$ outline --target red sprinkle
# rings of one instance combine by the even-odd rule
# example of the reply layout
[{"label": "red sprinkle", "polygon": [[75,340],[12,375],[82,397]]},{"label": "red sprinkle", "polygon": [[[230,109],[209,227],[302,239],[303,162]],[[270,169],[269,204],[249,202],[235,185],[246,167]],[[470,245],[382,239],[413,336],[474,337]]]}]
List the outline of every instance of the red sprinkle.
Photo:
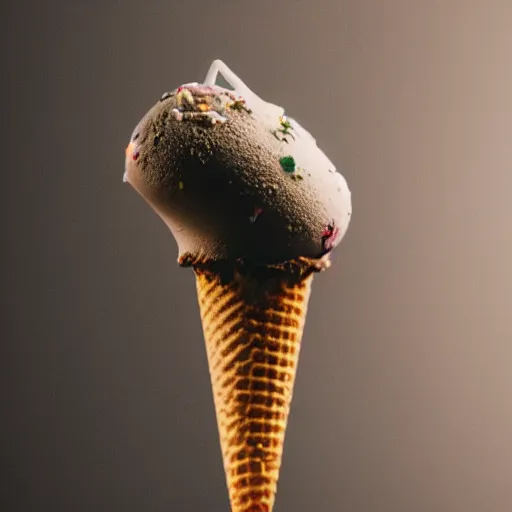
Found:
[{"label": "red sprinkle", "polygon": [[327,225],[327,226],[322,233],[322,241],[323,247],[325,251],[329,251],[333,249],[335,243],[339,235],[339,229],[333,223]]},{"label": "red sprinkle", "polygon": [[322,232],[322,238],[326,237],[330,237],[332,234],[333,229],[331,228],[333,227],[329,226]]},{"label": "red sprinkle", "polygon": [[137,160],[139,157],[140,153],[138,152],[134,152],[132,155],[132,159],[135,160]]}]

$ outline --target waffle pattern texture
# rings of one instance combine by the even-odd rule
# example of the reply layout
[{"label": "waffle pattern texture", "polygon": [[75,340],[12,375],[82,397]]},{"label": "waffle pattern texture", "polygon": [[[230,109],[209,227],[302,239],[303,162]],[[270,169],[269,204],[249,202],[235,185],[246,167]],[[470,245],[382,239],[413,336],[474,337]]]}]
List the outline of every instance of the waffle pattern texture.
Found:
[{"label": "waffle pattern texture", "polygon": [[283,273],[268,275],[261,271],[257,274],[233,272],[229,275],[195,268],[196,284],[214,398],[221,447],[232,512],[271,512],[274,504],[282,458],[284,442],[313,274],[289,274]]}]

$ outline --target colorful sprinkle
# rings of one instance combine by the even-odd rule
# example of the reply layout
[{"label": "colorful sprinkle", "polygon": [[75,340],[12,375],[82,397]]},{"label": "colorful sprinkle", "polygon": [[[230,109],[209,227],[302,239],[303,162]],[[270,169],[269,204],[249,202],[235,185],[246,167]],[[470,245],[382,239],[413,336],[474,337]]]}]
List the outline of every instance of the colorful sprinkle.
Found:
[{"label": "colorful sprinkle", "polygon": [[137,151],[132,154],[132,158],[134,161],[138,159],[140,155],[141,154]]},{"label": "colorful sprinkle", "polygon": [[178,90],[176,97],[176,102],[179,108],[180,107],[185,106],[185,105],[192,106],[196,103],[192,94],[189,90],[182,87],[181,86]]},{"label": "colorful sprinkle", "polygon": [[339,235],[339,229],[335,225],[333,220],[331,223],[329,223],[322,233],[322,244],[324,251],[328,252],[333,249],[336,241]]},{"label": "colorful sprinkle", "polygon": [[279,161],[282,168],[285,172],[289,173],[293,173],[295,170],[296,165],[295,162],[294,158],[291,156],[283,156],[285,157],[281,157]]},{"label": "colorful sprinkle", "polygon": [[[302,168],[297,166],[296,171],[298,171],[290,176],[294,181],[302,181],[304,178],[303,174],[300,174],[306,171]],[[308,174],[309,176],[309,173]]]},{"label": "colorful sprinkle", "polygon": [[286,115],[282,115],[280,119],[280,122],[282,129],[281,131],[285,134],[289,134],[293,136],[290,132],[290,129],[292,129],[292,126],[288,119]]},{"label": "colorful sprinkle", "polygon": [[135,146],[133,142],[130,142],[127,146],[125,150],[125,153],[126,157],[130,156],[133,154],[133,150],[134,146]]},{"label": "colorful sprinkle", "polygon": [[233,110],[242,111],[244,111],[250,114],[253,113],[251,109],[247,107],[245,99],[241,98],[238,98],[227,106]]},{"label": "colorful sprinkle", "polygon": [[183,190],[184,188],[184,184],[181,180],[180,182],[179,180],[178,185],[179,190]]},{"label": "colorful sprinkle", "polygon": [[171,112],[172,116],[178,121],[182,121],[183,117],[183,115],[181,111],[176,108],[173,108]]},{"label": "colorful sprinkle", "polygon": [[259,208],[260,207],[255,207],[254,209],[254,213],[253,215],[249,217],[250,222],[253,223],[255,222],[260,214],[263,213],[263,209]]},{"label": "colorful sprinkle", "polygon": [[273,135],[281,142],[289,143],[287,136],[290,136],[294,141],[295,139],[294,135],[292,131],[293,127],[291,123],[284,113],[279,119],[280,128],[272,131]]}]

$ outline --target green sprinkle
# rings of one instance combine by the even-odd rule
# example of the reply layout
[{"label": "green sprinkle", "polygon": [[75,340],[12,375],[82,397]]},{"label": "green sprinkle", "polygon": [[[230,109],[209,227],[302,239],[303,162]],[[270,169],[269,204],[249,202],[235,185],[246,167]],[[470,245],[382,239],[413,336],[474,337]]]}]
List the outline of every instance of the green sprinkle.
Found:
[{"label": "green sprinkle", "polygon": [[288,173],[293,173],[295,170],[295,161],[293,157],[291,156],[285,156],[281,158],[280,158],[279,162],[284,171]]},{"label": "green sprinkle", "polygon": [[252,114],[252,110],[247,107],[244,100],[235,100],[234,102],[229,105],[231,109],[239,111],[244,111],[248,113],[248,114]]},{"label": "green sprinkle", "polygon": [[179,180],[178,185],[179,190],[183,190],[184,189],[184,185],[182,181],[180,181]]},{"label": "green sprinkle", "polygon": [[287,120],[282,119],[280,123],[283,128],[285,133],[292,128],[292,127],[291,123]]}]

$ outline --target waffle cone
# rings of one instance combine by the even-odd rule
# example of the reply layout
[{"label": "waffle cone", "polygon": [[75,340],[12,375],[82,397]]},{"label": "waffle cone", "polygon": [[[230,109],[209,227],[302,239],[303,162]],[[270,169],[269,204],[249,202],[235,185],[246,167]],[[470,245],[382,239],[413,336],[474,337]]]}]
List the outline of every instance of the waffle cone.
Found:
[{"label": "waffle cone", "polygon": [[313,274],[276,273],[260,271],[258,275],[234,270],[228,274],[195,269],[196,283],[213,393],[222,454],[232,512],[272,512],[283,453],[283,447],[292,396]]}]

